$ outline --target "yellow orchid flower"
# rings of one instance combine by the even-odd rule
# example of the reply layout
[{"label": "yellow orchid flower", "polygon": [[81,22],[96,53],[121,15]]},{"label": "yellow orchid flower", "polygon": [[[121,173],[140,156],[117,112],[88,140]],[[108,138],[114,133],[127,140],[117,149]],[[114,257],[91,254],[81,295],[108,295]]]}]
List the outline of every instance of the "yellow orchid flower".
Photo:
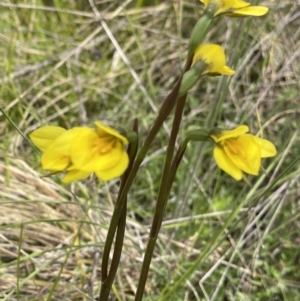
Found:
[{"label": "yellow orchid flower", "polygon": [[265,15],[268,11],[269,10],[267,7],[261,6],[251,6],[251,4],[247,2],[240,0],[200,0],[205,6],[205,8],[209,6],[214,12],[214,16],[221,15],[219,14],[224,14],[227,16],[232,17],[261,16]]},{"label": "yellow orchid flower", "polygon": [[[33,143],[43,152],[41,160],[42,168],[46,170],[58,172],[61,171],[68,171],[62,181],[66,183],[73,181],[86,178],[89,174],[93,172],[102,180],[109,180],[119,176],[125,171],[128,165],[128,157],[127,153],[124,149],[124,145],[128,144],[127,139],[114,130],[101,124],[100,122],[96,122],[97,130],[86,127],[81,128],[77,127],[67,130],[60,127],[50,126],[44,126],[31,133],[30,137]],[[89,148],[84,144],[89,140]]]},{"label": "yellow orchid flower", "polygon": [[85,131],[78,134],[72,142],[70,150],[70,158],[75,170],[77,169],[89,172],[94,172],[99,179],[107,181],[117,177],[123,174],[127,167],[129,162],[128,154],[123,146],[128,144],[128,140],[116,131],[106,126],[99,122],[95,122],[96,130],[90,131]]},{"label": "yellow orchid flower", "polygon": [[220,169],[221,169],[231,176],[236,180],[241,180],[243,176],[243,172],[253,175],[258,175],[261,165],[261,158],[271,157],[275,156],[277,152],[275,146],[270,141],[254,136],[250,134],[246,134],[249,130],[248,126],[242,125],[232,130],[211,130],[210,137],[215,141],[214,156],[215,160]]},{"label": "yellow orchid flower", "polygon": [[230,68],[231,67],[226,66],[226,57],[224,52],[221,46],[214,44],[203,44],[199,46],[198,46],[195,52],[193,59],[193,66],[196,62],[200,61],[207,65],[206,69],[205,70],[202,74],[206,74],[215,75],[219,74],[228,75],[232,75],[236,72]]}]

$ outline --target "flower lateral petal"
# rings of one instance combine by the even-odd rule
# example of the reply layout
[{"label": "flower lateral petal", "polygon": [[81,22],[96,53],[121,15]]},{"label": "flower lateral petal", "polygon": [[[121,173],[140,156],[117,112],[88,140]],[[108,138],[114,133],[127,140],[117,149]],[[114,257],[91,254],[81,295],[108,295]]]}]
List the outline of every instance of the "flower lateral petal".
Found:
[{"label": "flower lateral petal", "polygon": [[113,136],[120,140],[125,145],[127,145],[129,143],[126,137],[122,136],[120,133],[113,129],[105,125],[98,121],[96,121],[95,124],[97,128],[97,132],[99,136],[99,137],[103,137],[109,135],[109,136]]},{"label": "flower lateral petal", "polygon": [[241,169],[236,166],[228,157],[222,148],[221,148],[217,146],[214,149],[214,158],[218,167],[228,174],[236,180],[239,181],[241,180],[243,175]]},{"label": "flower lateral petal", "polygon": [[68,170],[68,171],[65,175],[62,180],[63,183],[69,183],[73,181],[81,180],[87,178],[90,174],[90,172],[82,171],[83,170],[70,169],[72,170]]},{"label": "flower lateral petal", "polygon": [[116,178],[120,176],[124,173],[127,168],[129,163],[129,159],[127,153],[123,152],[119,161],[112,167],[108,169],[104,170],[99,170],[95,172],[96,176],[101,180],[106,181]]},{"label": "flower lateral petal", "polygon": [[261,16],[265,15],[268,11],[269,10],[267,7],[261,6],[251,6],[251,4],[247,2],[240,0],[200,0],[204,5],[206,9],[209,5],[214,11],[214,15],[215,17],[222,14],[229,17],[238,17],[257,16]]},{"label": "flower lateral petal", "polygon": [[258,175],[261,164],[261,154],[259,145],[253,137],[255,137],[251,135],[242,135],[237,138],[231,138],[226,140],[224,146],[224,150],[231,161],[239,168],[246,173],[254,175]]},{"label": "flower lateral petal", "polygon": [[271,142],[265,139],[259,137],[253,136],[253,137],[259,145],[260,147],[261,153],[261,157],[264,158],[276,156],[277,152],[275,145]]},{"label": "flower lateral petal", "polygon": [[[74,138],[71,144],[70,149],[70,157],[73,164],[76,169],[80,169],[91,162],[94,147],[94,143],[98,138],[98,137],[97,133],[93,130],[87,132],[81,133]],[[94,170],[90,170],[91,173]]]},{"label": "flower lateral petal", "polygon": [[222,130],[214,134],[211,134],[211,138],[217,143],[225,140],[231,138],[237,137],[246,133],[249,131],[249,127],[245,125],[242,125],[232,130]]},{"label": "flower lateral petal", "polygon": [[205,6],[206,7],[211,4],[211,5],[215,5],[216,9],[214,16],[215,14],[215,16],[219,14],[223,13],[231,9],[236,9],[246,7],[250,5],[250,3],[244,1],[238,0],[200,0]]},{"label": "flower lateral petal", "polygon": [[[250,6],[251,4],[247,2],[240,0],[234,0],[234,2],[234,3],[230,5],[230,8],[237,9],[238,9]],[[227,0],[222,0],[225,1]],[[233,1],[233,0],[229,0],[232,1]]]},{"label": "flower lateral petal", "polygon": [[43,170],[56,171],[62,171],[66,169],[70,163],[70,159],[69,156],[62,155],[62,154],[56,151],[53,147],[53,145],[51,145],[43,154],[41,158],[41,162]]},{"label": "flower lateral petal", "polygon": [[84,133],[88,133],[93,132],[95,131],[91,128],[83,127],[82,128],[78,127],[75,127],[71,129],[66,131],[55,140],[53,144],[53,147],[57,152],[67,156],[71,155],[70,154],[70,148],[73,141],[76,137]]},{"label": "flower lateral petal", "polygon": [[202,74],[209,74],[216,75],[218,74],[231,75],[235,73],[236,72],[224,64],[226,64],[226,57],[222,47],[216,44],[202,44],[197,47],[193,58],[193,64],[198,61],[200,61],[207,65],[206,69],[205,70]]},{"label": "flower lateral petal", "polygon": [[227,66],[224,66],[223,69],[222,73],[220,74],[225,75],[234,75],[236,73],[235,70],[234,70]]},{"label": "flower lateral petal", "polygon": [[46,151],[49,146],[61,135],[67,130],[63,128],[55,126],[44,126],[32,132],[29,136],[34,145],[37,147],[42,151]]},{"label": "flower lateral petal", "polygon": [[263,16],[268,13],[269,9],[267,7],[259,6],[251,6],[243,8],[242,8],[232,11],[234,12],[229,12],[225,14],[230,17],[249,16],[255,16],[260,17],[258,16]]}]

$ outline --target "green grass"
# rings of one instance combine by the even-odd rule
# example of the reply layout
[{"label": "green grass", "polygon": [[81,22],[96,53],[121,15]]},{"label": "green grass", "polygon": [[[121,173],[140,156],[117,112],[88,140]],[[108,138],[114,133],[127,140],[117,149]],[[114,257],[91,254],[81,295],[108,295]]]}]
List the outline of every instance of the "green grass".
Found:
[{"label": "green grass", "polygon": [[[148,6],[147,1],[112,2],[99,2],[98,9],[129,63],[125,63],[96,17],[88,1],[3,1],[0,5],[0,56],[0,106],[7,116],[0,114],[0,297],[4,300],[91,300],[100,293],[100,262],[106,235],[118,189],[118,180],[104,184],[89,180],[66,185],[62,184],[60,175],[40,178],[46,174],[39,169],[39,156],[25,138],[30,132],[44,124],[60,125],[66,128],[89,124],[98,119],[113,127],[131,128],[135,118],[139,119],[140,141],[144,139],[164,98],[173,87],[183,67],[190,32],[200,15],[202,7],[197,1],[158,1],[157,6]],[[277,146],[278,154],[275,158],[263,160],[264,171],[257,177],[248,176],[250,185],[244,182],[236,182],[217,168],[212,157],[212,145],[191,143],[188,147],[174,183],[149,274],[144,300],[266,300],[298,301],[300,297],[299,170],[300,139],[299,130],[300,104],[299,92],[300,64],[299,21],[296,4],[292,1],[274,2],[267,1],[262,4],[272,7],[268,15],[262,18],[236,19],[219,19],[209,34],[207,41],[221,43],[226,51],[229,66],[238,71],[233,78],[203,78],[189,94],[178,142],[182,141],[189,130],[208,125],[230,128],[240,124],[248,124],[253,134],[261,132]],[[155,140],[129,194],[127,227],[120,267],[114,286],[111,300],[133,300],[154,209],[171,122],[169,118]],[[208,120],[208,116],[217,105],[215,119]]]}]

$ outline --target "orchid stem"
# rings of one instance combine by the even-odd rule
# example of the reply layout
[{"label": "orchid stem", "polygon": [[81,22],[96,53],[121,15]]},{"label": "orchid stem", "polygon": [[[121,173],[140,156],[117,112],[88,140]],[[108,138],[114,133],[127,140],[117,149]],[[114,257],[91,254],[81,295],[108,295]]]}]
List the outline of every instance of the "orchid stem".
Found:
[{"label": "orchid stem", "polygon": [[[108,276],[108,268],[109,256],[112,245],[122,211],[127,198],[127,194],[137,173],[142,162],[146,156],[150,147],[152,143],[163,123],[166,119],[172,110],[176,103],[177,98],[181,83],[182,77],[181,77],[174,88],[168,96],[163,103],[158,115],[146,139],[135,160],[124,185],[120,190],[119,193],[109,227],[103,253],[102,262],[102,285],[100,293],[100,297],[102,290],[109,291],[113,282],[105,282]],[[191,64],[191,59],[186,65],[184,72],[185,72],[190,68]],[[106,292],[104,298],[99,299],[102,301],[106,301],[109,296]]]},{"label": "orchid stem", "polygon": [[171,188],[167,187],[173,185],[169,181],[169,174],[174,152],[177,137],[185,103],[187,95],[185,95],[179,98],[176,105],[175,114],[173,120],[173,124],[169,141],[167,149],[166,154],[163,172],[161,179],[160,184],[154,216],[150,232],[143,263],[140,275],[140,277],[135,298],[135,301],[141,301],[143,297],[146,282],[156,242],[158,235],[162,222],[170,189]]},{"label": "orchid stem", "polygon": [[102,283],[99,300],[107,300],[109,296],[111,287],[113,283],[118,268],[121,255],[122,251],[123,244],[125,231],[126,222],[127,208],[127,199],[122,209],[122,213],[119,222],[117,230],[116,240],[114,252],[112,260],[112,262],[109,273],[107,277],[103,283],[102,281]]}]

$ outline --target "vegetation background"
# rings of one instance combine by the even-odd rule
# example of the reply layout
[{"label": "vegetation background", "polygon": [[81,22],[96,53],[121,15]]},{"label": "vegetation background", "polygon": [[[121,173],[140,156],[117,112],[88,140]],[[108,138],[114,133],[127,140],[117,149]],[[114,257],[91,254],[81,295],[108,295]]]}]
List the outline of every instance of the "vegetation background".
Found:
[{"label": "vegetation background", "polygon": [[[8,0],[0,2],[0,106],[8,118],[0,114],[0,300],[97,300],[100,283],[100,266],[99,262],[118,187],[118,180],[101,184],[91,179],[63,186],[60,175],[41,178],[42,173],[38,165],[39,157],[23,136],[46,123],[69,128],[99,120],[114,127],[131,127],[135,117],[139,120],[141,142],[149,130],[162,101],[177,80],[183,67],[189,36],[204,7],[196,0],[157,1]],[[240,124],[248,124],[253,133],[261,133],[277,146],[278,154],[275,159],[263,160],[265,171],[258,177],[249,177],[249,183],[237,182],[216,168],[212,155],[212,145],[190,144],[180,168],[172,191],[148,280],[144,300],[163,300],[164,293],[171,289],[175,281],[189,269],[204,249],[209,246],[202,261],[167,300],[300,300],[300,171],[299,167],[300,145],[299,127],[300,109],[300,2],[291,0],[267,0],[259,3],[271,8],[269,14],[261,18],[238,19],[218,18],[206,41],[222,44],[227,54],[228,65],[238,71],[231,79],[221,77],[205,78],[189,94],[179,140],[183,138],[189,129],[201,128],[207,121],[207,115],[214,109],[218,116],[214,126],[230,128]],[[159,134],[130,191],[125,244],[111,300],[133,300],[154,207],[166,143],[170,127],[171,117]],[[232,219],[221,234],[217,235],[231,213]],[[222,97],[224,106],[216,109],[214,105]]]}]

